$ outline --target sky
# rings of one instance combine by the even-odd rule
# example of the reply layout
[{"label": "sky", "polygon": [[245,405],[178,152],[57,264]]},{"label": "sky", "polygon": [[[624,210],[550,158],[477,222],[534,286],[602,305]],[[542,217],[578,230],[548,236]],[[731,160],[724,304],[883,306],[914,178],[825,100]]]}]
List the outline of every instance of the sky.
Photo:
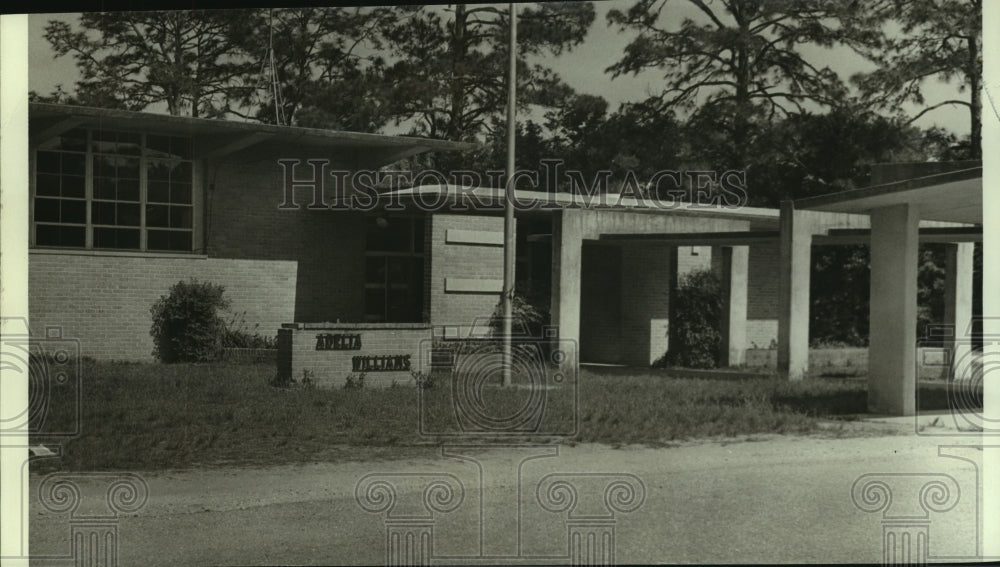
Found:
[{"label": "sky", "polygon": [[[550,57],[545,60],[567,83],[581,93],[601,95],[610,102],[610,109],[616,109],[621,103],[642,100],[662,89],[662,76],[655,71],[647,71],[636,76],[622,76],[614,79],[604,70],[618,60],[632,36],[608,26],[606,16],[611,9],[627,10],[635,0],[604,0],[595,2],[597,16],[585,42],[573,50],[558,57]],[[29,46],[29,88],[41,94],[49,94],[58,83],[63,85],[64,90],[70,91],[78,75],[71,56],[54,59],[54,54],[43,35],[44,26],[51,18],[75,22],[78,17],[74,14],[40,14],[29,16],[31,40]],[[808,46],[802,48],[803,57],[819,66],[828,65],[845,80],[854,73],[873,70],[873,66],[848,48],[825,49]],[[959,135],[968,135],[968,109],[953,104],[928,113],[914,123],[919,127],[939,126]],[[932,78],[926,81],[923,90],[928,105],[952,98],[967,99],[967,93],[959,93],[957,83],[946,84]],[[678,21],[686,17],[701,20],[701,14],[690,3],[677,1],[669,5],[664,15]],[[916,115],[921,107],[909,105],[902,109],[910,115]]]}]

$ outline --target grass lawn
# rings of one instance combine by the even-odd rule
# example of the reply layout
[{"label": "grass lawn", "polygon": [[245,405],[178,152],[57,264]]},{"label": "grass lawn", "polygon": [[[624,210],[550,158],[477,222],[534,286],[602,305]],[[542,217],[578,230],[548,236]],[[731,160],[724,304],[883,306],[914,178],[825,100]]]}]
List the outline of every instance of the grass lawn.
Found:
[{"label": "grass lawn", "polygon": [[[63,444],[63,457],[34,461],[33,471],[122,469],[145,470],[221,464],[258,465],[344,459],[362,453],[353,447],[383,447],[385,456],[425,451],[440,444],[442,439],[419,434],[422,413],[425,431],[454,430],[455,414],[451,387],[439,376],[437,387],[421,390],[411,387],[379,389],[277,389],[268,384],[274,373],[273,364],[157,364],[84,362],[82,369],[81,434]],[[809,433],[817,430],[823,417],[846,416],[865,412],[866,386],[862,380],[814,379],[793,383],[769,379],[725,380],[669,377],[664,371],[638,372],[627,375],[603,375],[584,369],[579,378],[578,407],[566,388],[550,392],[540,433],[577,431],[567,437],[536,436],[535,441],[591,442],[660,445],[682,440],[763,433]],[[488,415],[515,415],[531,394],[526,388],[488,389],[482,403]],[[71,407],[54,403],[46,419],[46,430],[65,430],[75,414]],[[943,389],[937,397],[921,394],[921,405],[947,407]],[[509,438],[475,440],[510,442]],[[418,408],[418,395],[423,397],[423,409]]]}]

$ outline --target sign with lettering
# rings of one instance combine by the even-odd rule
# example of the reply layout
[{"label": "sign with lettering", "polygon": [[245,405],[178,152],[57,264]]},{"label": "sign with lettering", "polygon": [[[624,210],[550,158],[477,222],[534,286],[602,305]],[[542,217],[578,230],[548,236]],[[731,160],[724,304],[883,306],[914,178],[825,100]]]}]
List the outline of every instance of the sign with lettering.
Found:
[{"label": "sign with lettering", "polygon": [[409,371],[411,367],[410,354],[404,355],[356,356],[352,357],[352,368],[354,372],[402,371]]},{"label": "sign with lettering", "polygon": [[361,334],[342,334],[324,333],[316,335],[316,345],[315,350],[360,350],[362,347]]}]

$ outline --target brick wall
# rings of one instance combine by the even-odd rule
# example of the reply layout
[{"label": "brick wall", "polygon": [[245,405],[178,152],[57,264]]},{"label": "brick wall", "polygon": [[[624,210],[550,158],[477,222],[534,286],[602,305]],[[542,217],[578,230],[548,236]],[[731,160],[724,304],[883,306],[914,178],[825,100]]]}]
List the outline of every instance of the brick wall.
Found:
[{"label": "brick wall", "polygon": [[292,261],[192,258],[156,256],[88,255],[36,251],[30,254],[30,324],[34,334],[44,336],[46,326],[62,326],[64,337],[80,339],[82,355],[99,359],[152,360],[153,343],[149,333],[151,324],[150,307],[177,281],[193,278],[223,285],[232,304],[231,313],[246,312],[245,319],[248,328],[258,323],[260,335],[274,336],[282,323],[289,322],[294,310],[296,279],[296,263]]},{"label": "brick wall", "polygon": [[[247,325],[260,324],[262,334],[273,335],[283,322],[360,321],[364,316],[365,223],[363,214],[339,211],[278,208],[284,199],[284,175],[278,159],[329,159],[332,168],[347,168],[356,156],[323,154],[314,149],[260,144],[214,161],[203,160],[198,166],[204,207],[197,212],[204,240],[194,246],[209,257],[179,257],[163,255],[87,254],[53,254],[36,250],[31,255],[31,305],[32,327],[37,332],[47,325],[64,325],[64,336],[81,338],[86,355],[107,359],[143,360],[151,358],[150,319],[149,308],[176,280],[196,278],[225,285],[235,313],[245,311]],[[296,201],[303,205],[312,202],[311,192],[297,189]],[[312,177],[310,168],[297,168],[296,179]],[[328,201],[332,200],[334,181],[326,180]]]},{"label": "brick wall", "polygon": [[621,362],[630,365],[647,366],[666,352],[668,344],[667,325],[669,318],[669,288],[671,256],[674,249],[667,245],[626,246],[622,252],[622,285]]},{"label": "brick wall", "polygon": [[646,366],[665,353],[668,345],[669,293],[670,263],[674,248],[669,246],[645,245],[608,246],[585,243],[583,247],[581,293],[580,353],[582,362],[590,362]]},{"label": "brick wall", "polygon": [[[351,212],[326,210],[308,210],[303,207],[312,201],[311,191],[302,189],[295,190],[295,200],[301,208],[292,210],[278,210],[284,198],[283,170],[277,159],[329,158],[332,167],[343,167],[346,160],[335,155],[317,155],[315,151],[302,148],[260,145],[229,157],[224,162],[207,167],[207,254],[212,257],[260,260],[290,260],[298,263],[295,284],[295,307],[293,317],[283,322],[363,321],[364,317],[365,228],[363,215]],[[296,180],[312,178],[313,171],[308,166],[295,168]],[[333,202],[335,181],[328,175],[326,201]]]},{"label": "brick wall", "polygon": [[678,257],[677,261],[678,267],[678,278],[693,271],[713,269],[713,255],[711,246],[676,246]]},{"label": "brick wall", "polygon": [[469,326],[478,318],[489,318],[499,300],[499,292],[481,292],[445,291],[446,280],[489,280],[495,282],[503,279],[503,246],[494,244],[475,244],[446,241],[448,230],[471,231],[478,233],[503,233],[503,217],[445,214],[436,214],[431,217],[429,279],[430,321],[436,326],[446,325]]},{"label": "brick wall", "polygon": [[627,299],[623,294],[623,250],[620,246],[584,243],[582,247],[580,333],[580,351],[583,362],[620,363],[622,345],[621,340],[623,321],[622,305]]},{"label": "brick wall", "polygon": [[747,324],[747,333],[746,344],[749,349],[755,344],[761,348],[768,348],[777,337],[779,306],[779,294],[780,257],[779,246],[777,242],[771,244],[757,244],[750,246],[749,257]]}]

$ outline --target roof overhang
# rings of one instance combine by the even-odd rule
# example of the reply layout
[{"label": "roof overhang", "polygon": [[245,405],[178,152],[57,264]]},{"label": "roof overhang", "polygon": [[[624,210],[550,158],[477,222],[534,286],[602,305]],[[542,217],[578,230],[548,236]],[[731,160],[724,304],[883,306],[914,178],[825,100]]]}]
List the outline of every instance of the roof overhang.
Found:
[{"label": "roof overhang", "polygon": [[[514,192],[515,210],[516,214],[545,213],[566,209],[608,210],[636,213],[689,215],[750,221],[753,229],[772,229],[778,227],[780,211],[775,209],[702,204],[677,201],[665,201],[649,198],[628,196],[617,193],[605,193],[590,195],[556,192],[517,190]],[[505,204],[505,189],[497,187],[477,187],[448,184],[433,184],[381,193],[378,199],[403,203],[411,202],[422,208],[431,208],[445,206],[460,207],[482,212],[502,212]]]},{"label": "roof overhang", "polygon": [[833,212],[866,214],[874,209],[903,204],[915,205],[919,212],[919,219],[926,220],[970,224],[983,224],[983,204],[982,166],[976,167],[826,195],[795,200],[794,208]]},{"label": "roof overhang", "polygon": [[191,136],[207,149],[202,157],[217,159],[260,143],[266,142],[289,146],[301,146],[325,150],[352,150],[359,156],[359,167],[375,168],[418,154],[431,151],[465,151],[477,148],[479,144],[405,136],[397,136],[224,120],[185,117],[112,109],[45,103],[31,103],[29,107],[30,125],[30,144],[36,146],[68,130],[79,127],[96,127],[126,131],[156,132],[165,134]]}]

